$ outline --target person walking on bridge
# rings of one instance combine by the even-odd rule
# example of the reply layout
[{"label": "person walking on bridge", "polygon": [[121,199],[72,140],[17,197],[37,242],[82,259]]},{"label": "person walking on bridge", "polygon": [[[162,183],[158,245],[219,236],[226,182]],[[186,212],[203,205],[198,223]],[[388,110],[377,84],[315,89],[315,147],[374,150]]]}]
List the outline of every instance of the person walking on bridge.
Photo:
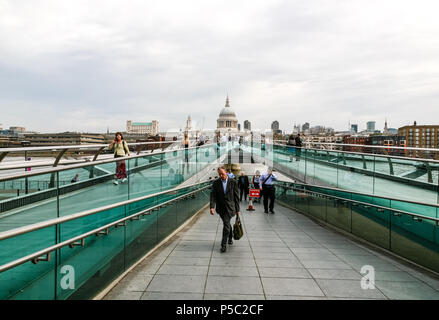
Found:
[{"label": "person walking on bridge", "polygon": [[223,222],[223,231],[221,245],[221,252],[226,252],[227,242],[230,246],[233,242],[232,238],[233,236],[232,227],[230,222],[233,216],[240,214],[239,193],[237,182],[233,179],[228,178],[226,170],[223,166],[217,168],[217,170],[220,177],[213,182],[210,198],[210,211],[211,215],[214,215],[215,211],[219,214]]},{"label": "person walking on bridge", "polygon": [[185,169],[185,165],[186,163],[187,174],[189,171],[189,149],[190,143],[188,131],[185,131],[184,136],[182,143],[184,147],[184,161],[182,169],[183,174]]},{"label": "person walking on bridge", "polygon": [[296,150],[296,160],[299,161],[300,161],[301,155],[302,141],[300,137],[300,133],[296,136],[295,140]]},{"label": "person walking on bridge", "polygon": [[247,197],[249,193],[249,187],[250,185],[248,176],[247,175],[246,176],[244,170],[243,172],[242,170],[241,175],[238,179],[238,184],[240,191],[240,201],[242,201],[244,194],[244,200],[247,201]]},{"label": "person walking on bridge", "polygon": [[[110,143],[109,149],[114,151],[114,157],[116,158],[123,157],[126,155],[130,156],[130,152],[127,144],[123,137],[122,133],[118,132],[115,134],[115,138],[111,144]],[[127,177],[126,166],[125,161],[121,160],[123,161],[117,161],[116,163],[116,167],[115,178],[113,182],[116,185],[118,185],[118,180],[122,178],[122,182],[125,182]]]},{"label": "person walking on bridge", "polygon": [[[271,214],[274,214],[275,189],[274,185],[274,181],[278,181],[278,177],[274,174],[274,170],[270,170],[269,168],[268,172],[263,174],[260,179],[261,183],[260,189],[263,196],[264,212],[264,213],[268,213],[268,209],[269,209]],[[268,200],[270,200],[270,202],[268,205]]]},{"label": "person walking on bridge", "polygon": [[292,163],[295,152],[296,140],[296,139],[292,133],[289,137],[287,144],[289,146],[288,149],[289,154],[290,158],[290,163],[291,161]]},{"label": "person walking on bridge", "polygon": [[[258,171],[257,169],[252,179],[252,188],[256,189],[260,189],[260,179],[261,177],[259,169]],[[260,200],[261,194],[260,197],[254,199],[254,203],[260,203]]]}]

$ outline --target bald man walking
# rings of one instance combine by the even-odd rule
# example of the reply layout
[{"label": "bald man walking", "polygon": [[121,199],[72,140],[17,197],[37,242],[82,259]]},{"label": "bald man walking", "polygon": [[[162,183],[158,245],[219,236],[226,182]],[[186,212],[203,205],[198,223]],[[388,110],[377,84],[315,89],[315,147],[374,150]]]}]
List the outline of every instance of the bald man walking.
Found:
[{"label": "bald man walking", "polygon": [[226,169],[222,166],[217,169],[220,178],[213,182],[210,200],[210,212],[213,216],[216,210],[223,222],[223,232],[221,244],[221,252],[226,252],[227,244],[233,244],[232,235],[233,237],[232,227],[230,221],[234,215],[240,213],[239,196],[239,189],[236,180],[228,177]]}]

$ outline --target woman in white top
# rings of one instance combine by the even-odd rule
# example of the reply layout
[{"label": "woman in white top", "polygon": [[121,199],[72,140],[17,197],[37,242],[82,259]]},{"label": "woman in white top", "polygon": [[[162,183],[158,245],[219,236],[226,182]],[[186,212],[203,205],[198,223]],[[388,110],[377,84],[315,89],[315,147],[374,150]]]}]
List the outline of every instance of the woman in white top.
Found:
[{"label": "woman in white top", "polygon": [[[114,151],[114,158],[123,157],[126,155],[130,156],[130,154],[128,146],[121,133],[117,132],[115,136],[115,138],[111,144],[110,143],[109,149]],[[126,166],[125,161],[117,161],[116,166],[115,180],[112,182],[116,185],[118,185],[118,179],[122,179],[122,182],[125,182],[127,177]]]}]

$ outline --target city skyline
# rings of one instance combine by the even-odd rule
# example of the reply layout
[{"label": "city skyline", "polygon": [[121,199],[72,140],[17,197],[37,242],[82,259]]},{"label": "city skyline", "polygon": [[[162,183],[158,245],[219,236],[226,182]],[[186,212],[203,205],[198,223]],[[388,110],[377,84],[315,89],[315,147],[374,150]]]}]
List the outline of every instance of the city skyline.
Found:
[{"label": "city skyline", "polygon": [[[337,132],[342,132],[351,131],[353,125],[357,126],[357,132],[359,133],[367,130],[367,122],[363,127],[358,124],[350,123],[347,128],[337,129],[325,125],[321,123],[312,123],[306,122],[302,124],[300,123],[293,123],[287,127],[281,125],[281,121],[273,120],[270,125],[270,128],[257,128],[254,130],[264,130],[269,131],[273,129],[273,123],[277,121],[278,129],[285,132],[292,132],[296,126],[300,127],[302,131],[308,130],[316,127],[320,127],[332,129]],[[127,132],[127,125],[125,121],[125,127],[121,129],[114,130],[107,126],[104,129],[106,130],[94,131],[80,131],[70,130],[67,128],[61,131],[37,131],[30,128],[19,126],[11,126],[0,123],[0,130],[17,130],[14,128],[22,128],[26,129],[22,132],[34,132],[49,133],[70,132],[95,133],[116,132],[120,131],[123,132]],[[178,128],[164,129],[165,130],[159,129],[158,132],[175,131],[183,131],[187,130],[187,120],[185,120],[185,125]],[[195,122],[193,127],[192,125],[191,130],[199,130],[203,127],[202,122]],[[246,129],[244,123],[247,121],[252,122],[249,120],[244,120],[239,123],[243,132]],[[383,132],[385,128],[385,124],[383,124],[383,130],[380,129],[380,125],[378,124],[375,129],[376,130]],[[202,128],[205,130],[216,130],[216,128]],[[418,124],[421,125],[436,125],[433,123],[427,123],[425,124]],[[412,123],[408,123],[399,127],[402,127],[414,124]],[[149,124],[151,124],[157,120],[149,120]],[[304,125],[308,125],[309,127],[304,128]],[[399,128],[397,127],[391,127],[394,128]]]},{"label": "city skyline", "polygon": [[46,132],[78,131],[85,132],[124,131],[126,120],[141,121],[159,120],[161,131],[184,128],[187,115],[191,114],[194,125],[202,122],[204,128],[216,128],[215,123],[227,93],[241,125],[247,118],[255,129],[269,129],[272,121],[279,120],[281,130],[292,130],[294,123],[320,125],[340,131],[349,130],[349,122],[358,124],[360,132],[368,121],[376,121],[377,129],[382,130],[386,118],[390,127],[396,128],[411,124],[432,124],[431,119],[439,119],[439,62],[439,23],[435,14],[439,6],[435,1],[425,0],[416,2],[391,0],[384,2],[358,0],[330,3],[320,0],[304,3],[300,1],[263,0],[234,2],[229,6],[222,1],[157,2],[147,1],[79,1],[64,3],[41,0],[38,4],[4,0],[0,4],[0,106],[3,112],[0,121],[4,127],[21,126],[31,131]]}]

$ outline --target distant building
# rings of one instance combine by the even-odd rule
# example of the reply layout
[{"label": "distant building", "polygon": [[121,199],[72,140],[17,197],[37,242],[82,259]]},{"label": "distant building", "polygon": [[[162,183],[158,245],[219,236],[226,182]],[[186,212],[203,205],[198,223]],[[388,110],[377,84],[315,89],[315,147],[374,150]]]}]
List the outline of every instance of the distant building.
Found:
[{"label": "distant building", "polygon": [[18,138],[22,138],[24,137],[24,133],[26,133],[26,131],[24,127],[11,127],[8,129],[4,129],[0,128],[0,136],[3,136],[3,138],[13,138],[11,139]]},{"label": "distant building", "polygon": [[10,127],[9,130],[21,133],[25,133],[26,131],[24,127]]},{"label": "distant building", "polygon": [[[142,134],[157,135],[159,130],[159,125],[158,121],[154,120],[151,122],[133,122],[129,119],[127,122],[127,133],[135,133]],[[190,116],[189,119],[190,121]]]},{"label": "distant building", "polygon": [[[414,125],[409,126],[405,126],[398,129],[398,136],[404,136],[406,140],[406,147],[425,148],[439,148],[439,125],[424,125],[418,126],[415,121]],[[407,151],[407,156],[418,157],[427,157],[425,152],[411,151]],[[436,152],[433,153],[435,159],[438,159],[438,156]]]},{"label": "distant building", "polygon": [[83,133],[65,132],[63,133],[56,133],[34,134],[25,134],[24,136],[25,140],[29,141],[32,147],[35,146],[49,146],[72,145],[95,144],[105,144],[105,139],[103,134]]},{"label": "distant building", "polygon": [[364,135],[355,135],[351,136],[347,136],[343,137],[343,143],[353,145],[357,144],[363,146],[345,146],[342,148],[346,151],[366,153],[377,153],[395,155],[400,156],[404,156],[404,149],[394,149],[390,148],[386,149],[375,149],[364,147],[369,145],[378,146],[401,147],[405,147],[405,137],[401,136],[393,135],[372,135],[368,136]]},{"label": "distant building", "polygon": [[314,127],[308,129],[308,130],[311,135],[315,135],[324,134],[325,132],[325,127],[321,126],[316,126]]},{"label": "distant building", "polygon": [[251,122],[247,120],[245,120],[244,123],[244,130],[248,130],[251,131]]},{"label": "distant building", "polygon": [[405,126],[398,129],[398,135],[406,137],[407,147],[430,148],[439,148],[439,125],[423,125],[419,126],[415,124],[411,126]]},{"label": "distant building", "polygon": [[0,130],[0,135],[10,137],[15,137],[22,136],[24,135],[20,132],[15,131],[10,129]]},{"label": "distant building", "polygon": [[351,132],[354,133],[358,133],[358,124],[351,124]]},{"label": "distant building", "polygon": [[369,137],[370,143],[371,145],[388,146],[401,147],[405,147],[406,143],[406,140],[404,136],[392,135],[374,135]]},{"label": "distant building", "polygon": [[[154,139],[159,135],[153,135],[141,133],[130,133],[122,132],[124,140],[128,143],[132,143],[150,141],[147,139]],[[110,133],[108,134],[104,134],[104,138],[105,142],[103,143],[110,143],[114,140],[115,136],[115,133]]]},{"label": "distant building", "polygon": [[[337,138],[333,135],[325,135],[321,136],[317,135],[310,135],[308,136],[302,136],[302,139],[304,143],[335,143],[337,142]],[[330,146],[325,146],[325,148],[332,149],[332,147]],[[315,146],[313,147],[317,147],[319,146]]]},{"label": "distant building", "polygon": [[310,129],[310,125],[307,121],[305,124],[303,124],[302,128],[301,128],[303,132],[304,132]]},{"label": "distant building", "polygon": [[4,147],[10,146],[9,147],[21,146],[21,141],[26,139],[25,138],[25,128],[23,127],[11,127],[8,129],[0,130],[0,138],[2,143],[0,144]]},{"label": "distant building", "polygon": [[326,134],[329,135],[333,135],[335,131],[333,128],[329,127],[328,126],[325,130]]},{"label": "distant building", "polygon": [[21,141],[24,140],[24,134],[20,132],[15,131],[8,129],[4,130],[0,130],[0,146],[3,147],[20,147],[21,145]]},{"label": "distant building", "polygon": [[[351,136],[347,135],[342,137],[342,143],[344,144],[357,145],[366,145],[370,144],[370,141],[368,136],[358,135]],[[366,152],[365,148],[361,146],[343,146],[343,150],[346,151],[355,152],[359,152],[363,153]]]},{"label": "distant building", "polygon": [[192,123],[190,115],[189,115],[187,120],[186,123],[186,130],[184,131],[191,131],[192,129]]},{"label": "distant building", "polygon": [[367,131],[370,132],[375,132],[375,126],[376,122],[374,121],[371,121],[367,122]]},{"label": "distant building", "polygon": [[383,130],[383,134],[385,135],[389,134],[389,132],[387,122],[387,118],[385,121],[385,125]]},{"label": "distant building", "polygon": [[233,109],[231,108],[228,96],[227,95],[225,107],[223,108],[222,109],[217,120],[217,132],[218,132],[223,135],[223,134],[228,133],[236,133],[238,130],[238,120],[236,115]]},{"label": "distant building", "polygon": [[277,131],[275,132],[279,131],[279,122],[276,120],[272,122],[271,127],[271,128],[273,132]]}]

